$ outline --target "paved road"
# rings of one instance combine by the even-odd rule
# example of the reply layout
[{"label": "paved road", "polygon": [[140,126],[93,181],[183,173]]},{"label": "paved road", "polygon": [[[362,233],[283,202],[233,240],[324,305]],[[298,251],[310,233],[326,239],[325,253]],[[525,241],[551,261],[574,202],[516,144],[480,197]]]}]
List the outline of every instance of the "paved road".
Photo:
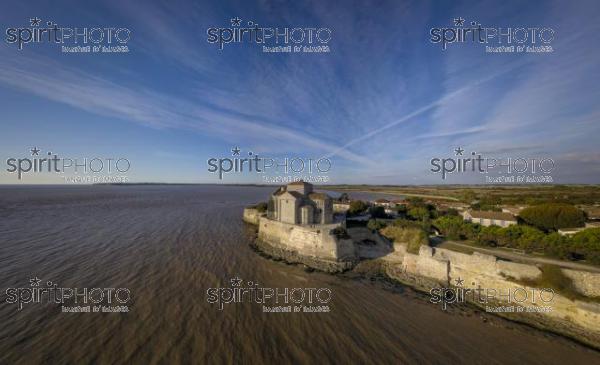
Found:
[{"label": "paved road", "polygon": [[453,246],[457,248],[464,248],[482,253],[493,255],[497,257],[507,259],[513,261],[525,263],[551,264],[562,267],[598,273],[600,273],[600,268],[598,267],[586,264],[566,261],[542,257],[537,257],[529,255],[505,251],[500,249],[482,248],[454,241],[445,241],[436,245],[436,247],[447,248],[452,248]]}]

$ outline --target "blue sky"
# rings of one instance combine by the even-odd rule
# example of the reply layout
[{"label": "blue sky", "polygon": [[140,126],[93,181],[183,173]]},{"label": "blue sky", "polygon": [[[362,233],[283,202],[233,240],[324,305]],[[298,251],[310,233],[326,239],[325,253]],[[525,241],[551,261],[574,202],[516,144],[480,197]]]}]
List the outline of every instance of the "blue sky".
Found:
[{"label": "blue sky", "polygon": [[[333,165],[329,174],[332,183],[411,184],[482,183],[481,176],[455,174],[444,181],[430,170],[430,158],[451,158],[455,147],[496,157],[551,157],[557,164],[551,176],[560,183],[600,183],[600,86],[600,51],[598,47],[600,4],[596,1],[466,1],[364,1],[255,1],[114,1],[92,2],[68,1],[13,2],[0,13],[1,28],[26,27],[33,16],[69,27],[119,26],[131,29],[128,54],[63,54],[55,44],[28,44],[21,50],[5,41],[0,48],[1,160],[0,183],[17,183],[15,176],[6,171],[6,159],[28,157],[31,146],[72,157],[124,157],[131,161],[130,182],[261,182],[256,174],[232,174],[222,181],[207,171],[207,158],[231,157],[232,146],[270,157],[331,158]],[[551,54],[490,54],[478,43],[451,44],[446,51],[429,41],[431,27],[450,27],[457,16],[490,27],[550,27],[555,31]],[[271,27],[326,27],[332,31],[329,53],[268,54],[255,44],[230,44],[221,51],[207,40],[207,27],[228,27],[234,17]],[[59,177],[49,174],[28,175],[25,183],[60,183]]]}]

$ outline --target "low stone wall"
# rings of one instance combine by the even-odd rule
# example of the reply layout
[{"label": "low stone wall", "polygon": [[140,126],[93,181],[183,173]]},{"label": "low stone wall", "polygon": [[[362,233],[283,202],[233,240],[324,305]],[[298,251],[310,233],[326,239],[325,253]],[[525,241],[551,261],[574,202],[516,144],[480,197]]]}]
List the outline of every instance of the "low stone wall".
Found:
[{"label": "low stone wall", "polygon": [[[551,307],[550,312],[500,313],[500,315],[542,328],[570,336],[600,349],[600,303],[587,301],[571,300],[557,293],[545,292],[544,297],[551,300],[547,302],[540,300],[540,289],[522,285],[514,280],[534,279],[542,273],[537,266],[499,260],[494,256],[477,253],[466,254],[445,249],[437,249],[429,247],[421,247],[418,255],[407,253],[403,244],[394,243],[398,252],[386,257],[387,265],[386,271],[388,276],[425,291],[438,287],[449,288],[457,288],[457,279],[461,282],[460,287],[475,292],[484,288],[487,294],[493,293],[488,302],[475,301],[466,296],[467,300],[485,309],[488,306],[521,306],[535,308]],[[585,295],[596,296],[600,289],[600,275],[593,273],[562,269],[565,275],[571,278],[575,286]],[[513,298],[508,297],[507,293],[515,293]]]},{"label": "low stone wall", "polygon": [[264,213],[259,213],[257,209],[253,208],[245,208],[243,212],[243,220],[244,222],[252,224],[257,225],[259,224],[259,220],[261,216],[264,216]]}]

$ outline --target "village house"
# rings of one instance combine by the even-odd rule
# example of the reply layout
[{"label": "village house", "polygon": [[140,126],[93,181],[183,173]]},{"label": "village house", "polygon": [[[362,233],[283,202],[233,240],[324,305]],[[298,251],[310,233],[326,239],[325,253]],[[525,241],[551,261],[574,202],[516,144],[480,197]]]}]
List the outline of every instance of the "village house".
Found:
[{"label": "village house", "polygon": [[267,218],[285,223],[305,225],[320,224],[329,224],[333,223],[333,203],[331,198],[327,194],[321,193],[313,192],[313,185],[303,181],[298,181],[279,188],[270,196],[268,205]]},{"label": "village house", "polygon": [[578,207],[586,213],[588,220],[596,221],[600,221],[600,206],[596,205],[579,205]]},{"label": "village house", "polygon": [[464,220],[473,223],[477,223],[484,226],[489,226],[496,225],[502,227],[507,227],[514,224],[517,224],[517,220],[512,214],[503,212],[485,211],[467,210],[461,213]]},{"label": "village house", "polygon": [[389,207],[385,207],[384,210],[387,215],[392,217],[396,217],[398,216],[398,212],[396,208]]},{"label": "village house", "polygon": [[373,203],[375,206],[388,207],[392,207],[396,205],[396,204],[386,199],[381,198],[374,201]]}]

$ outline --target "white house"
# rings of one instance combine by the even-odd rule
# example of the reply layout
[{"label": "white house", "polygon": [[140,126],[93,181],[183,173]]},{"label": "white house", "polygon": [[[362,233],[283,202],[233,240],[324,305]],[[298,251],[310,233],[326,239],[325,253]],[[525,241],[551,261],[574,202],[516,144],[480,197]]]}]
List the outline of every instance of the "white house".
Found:
[{"label": "white house", "polygon": [[512,214],[503,212],[487,211],[483,211],[467,210],[462,213],[463,219],[468,222],[477,223],[484,226],[488,226],[495,225],[503,227],[507,227],[514,224],[517,224],[517,219]]}]

